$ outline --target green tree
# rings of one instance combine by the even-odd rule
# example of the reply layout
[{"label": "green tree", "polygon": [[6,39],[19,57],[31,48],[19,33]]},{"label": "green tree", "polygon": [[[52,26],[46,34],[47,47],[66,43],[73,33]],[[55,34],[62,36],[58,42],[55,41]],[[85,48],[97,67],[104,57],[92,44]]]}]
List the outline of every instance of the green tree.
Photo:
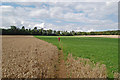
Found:
[{"label": "green tree", "polygon": [[37,30],[37,27],[34,27],[34,30]]},{"label": "green tree", "polygon": [[38,32],[37,27],[34,27],[33,32],[34,35],[37,35],[39,31]]},{"label": "green tree", "polygon": [[52,35],[52,30],[50,29],[48,30],[47,31],[47,35]]},{"label": "green tree", "polygon": [[72,31],[72,35],[75,35],[75,31]]},{"label": "green tree", "polygon": [[42,35],[47,35],[47,31],[45,30],[43,30]]},{"label": "green tree", "polygon": [[56,30],[54,30],[54,35],[56,35]]},{"label": "green tree", "polygon": [[11,26],[11,30],[16,30],[17,29],[16,26]]},{"label": "green tree", "polygon": [[22,26],[22,30],[25,30],[25,28],[26,27]]},{"label": "green tree", "polygon": [[42,29],[39,29],[38,32],[39,35],[42,35]]},{"label": "green tree", "polygon": [[7,30],[9,31],[9,34],[16,34],[17,30],[17,27],[15,26],[11,26],[11,29]]},{"label": "green tree", "polygon": [[57,30],[56,35],[60,36],[60,31],[58,31]]}]

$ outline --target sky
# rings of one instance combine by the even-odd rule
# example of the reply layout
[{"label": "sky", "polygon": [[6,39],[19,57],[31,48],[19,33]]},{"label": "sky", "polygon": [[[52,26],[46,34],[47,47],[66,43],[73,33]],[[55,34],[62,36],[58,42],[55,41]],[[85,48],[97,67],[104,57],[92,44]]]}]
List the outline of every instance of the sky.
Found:
[{"label": "sky", "polygon": [[0,15],[0,17],[2,20],[2,24],[0,27],[3,28],[11,28],[9,27],[13,25],[20,28],[23,26],[25,26],[25,28],[29,28],[33,29],[34,27],[38,27],[38,29],[42,28],[46,29],[59,30],[66,31],[70,31],[74,30],[75,31],[84,31],[88,32],[95,31],[116,30],[118,29],[118,3],[116,2],[2,2],[2,5],[0,5],[0,9],[2,10],[2,15]]}]

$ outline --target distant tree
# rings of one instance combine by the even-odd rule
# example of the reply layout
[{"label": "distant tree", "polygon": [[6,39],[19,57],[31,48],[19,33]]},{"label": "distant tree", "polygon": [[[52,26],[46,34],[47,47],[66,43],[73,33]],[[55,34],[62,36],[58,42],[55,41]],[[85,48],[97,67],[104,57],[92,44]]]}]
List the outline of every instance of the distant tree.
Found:
[{"label": "distant tree", "polygon": [[16,26],[11,26],[11,30],[16,30]]},{"label": "distant tree", "polygon": [[60,36],[60,31],[58,31],[57,30],[56,35]]},{"label": "distant tree", "polygon": [[42,29],[39,29],[38,32],[39,35],[42,35]]},{"label": "distant tree", "polygon": [[22,25],[21,34],[24,35],[26,34],[25,29],[24,25],[23,27]]},{"label": "distant tree", "polygon": [[32,29],[32,34],[34,35],[38,35],[39,31],[38,32],[37,27],[34,27],[33,31]]},{"label": "distant tree", "polygon": [[90,35],[95,35],[95,32],[90,32]]},{"label": "distant tree", "polygon": [[56,31],[55,29],[53,34],[56,35]]},{"label": "distant tree", "polygon": [[47,35],[47,31],[45,30],[44,29],[42,33],[44,33],[41,35]]},{"label": "distant tree", "polygon": [[48,30],[47,31],[47,35],[52,35],[52,30],[50,29]]},{"label": "distant tree", "polygon": [[9,34],[16,34],[16,31],[17,27],[15,26],[11,26],[11,29],[9,29]]},{"label": "distant tree", "polygon": [[34,27],[34,30],[37,30],[37,27]]},{"label": "distant tree", "polygon": [[25,28],[26,27],[22,26],[22,30],[25,30]]},{"label": "distant tree", "polygon": [[75,35],[75,31],[72,31],[72,35]]},{"label": "distant tree", "polygon": [[38,29],[36,28],[38,27],[34,27],[34,29],[25,29],[25,28],[23,25],[21,29],[16,27],[17,26],[9,26],[12,28],[8,29],[2,29],[2,34],[5,35],[3,34],[8,35],[29,35],[27,34],[32,35],[54,35],[61,36],[59,35],[63,36],[67,36],[82,35],[116,35],[120,34],[120,30],[106,31],[101,31],[97,32],[99,31],[95,32],[96,31],[92,32],[77,32],[73,31],[69,32],[65,31],[54,31],[56,30],[52,31],[51,29],[47,30],[42,29],[44,28]]},{"label": "distant tree", "polygon": [[69,35],[72,36],[73,36],[72,32],[70,32]]},{"label": "distant tree", "polygon": [[30,33],[28,29],[26,29],[25,32],[26,35],[29,35]]},{"label": "distant tree", "polygon": [[[65,31],[61,33],[63,34],[61,35],[66,36],[70,36],[70,33],[66,31]],[[71,34],[72,36],[72,33]]]}]

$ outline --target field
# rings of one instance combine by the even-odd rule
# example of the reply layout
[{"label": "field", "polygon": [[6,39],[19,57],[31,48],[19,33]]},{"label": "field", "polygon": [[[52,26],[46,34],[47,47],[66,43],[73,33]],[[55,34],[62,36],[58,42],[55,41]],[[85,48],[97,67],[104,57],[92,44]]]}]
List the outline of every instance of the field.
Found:
[{"label": "field", "polygon": [[112,71],[117,72],[118,65],[117,62],[118,57],[117,56],[117,40],[119,39],[110,38],[106,38],[86,37],[81,37],[77,36],[77,37],[72,36],[66,37],[68,36],[59,36],[61,37],[61,41],[59,44],[58,40],[58,36],[34,36],[36,37],[30,36],[16,36],[8,35],[10,36],[5,35],[7,36],[2,36],[2,78],[106,78],[107,76],[106,71],[106,67],[107,65],[108,78],[113,77],[113,75]]},{"label": "field", "polygon": [[55,45],[59,48],[57,49],[62,49],[65,57],[65,59],[70,52],[73,56],[78,57],[90,59],[91,61],[95,63],[99,62],[101,64],[105,64],[107,68],[107,71],[108,77],[112,78],[114,74],[114,72],[117,72],[118,70],[118,39],[116,38],[110,38],[94,37],[78,37],[66,36],[68,37],[64,36],[60,36],[61,40],[60,44],[58,41],[58,36],[35,36],[35,37],[48,42],[53,44],[54,45]]},{"label": "field", "polygon": [[48,42],[43,41],[33,37],[34,36],[2,36],[2,78],[55,78],[57,76],[56,72],[56,68],[53,66],[57,66],[58,55],[58,51],[57,47],[47,43]]}]

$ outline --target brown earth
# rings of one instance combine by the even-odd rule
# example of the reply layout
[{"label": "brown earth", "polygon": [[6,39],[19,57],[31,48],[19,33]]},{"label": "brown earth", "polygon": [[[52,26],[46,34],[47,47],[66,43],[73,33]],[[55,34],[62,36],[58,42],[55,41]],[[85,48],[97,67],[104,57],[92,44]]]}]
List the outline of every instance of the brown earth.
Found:
[{"label": "brown earth", "polygon": [[69,78],[67,77],[67,73],[66,70],[67,72],[66,67],[64,57],[63,52],[62,54],[62,50],[59,50],[58,57],[58,70],[57,75],[58,73],[58,78]]},{"label": "brown earth", "polygon": [[63,56],[62,50],[58,50],[56,46],[54,46],[51,44],[36,38],[31,36],[3,36],[2,39],[2,78],[105,78],[107,77],[105,65],[95,64],[88,59],[78,58],[76,59],[69,54],[67,59],[65,62],[64,58],[64,54]]},{"label": "brown earth", "polygon": [[73,54],[68,54],[68,57],[66,62],[64,63],[66,63],[67,77],[70,78],[107,78],[106,66],[104,64],[96,63],[96,65],[93,61],[92,63],[89,59],[86,59],[77,57],[76,59],[71,55]]},{"label": "brown earth", "polygon": [[58,57],[58,52],[57,47],[52,45],[53,44],[48,44],[47,42],[40,40],[31,36],[3,36],[2,39],[2,78],[55,78],[56,76],[56,68]]}]

